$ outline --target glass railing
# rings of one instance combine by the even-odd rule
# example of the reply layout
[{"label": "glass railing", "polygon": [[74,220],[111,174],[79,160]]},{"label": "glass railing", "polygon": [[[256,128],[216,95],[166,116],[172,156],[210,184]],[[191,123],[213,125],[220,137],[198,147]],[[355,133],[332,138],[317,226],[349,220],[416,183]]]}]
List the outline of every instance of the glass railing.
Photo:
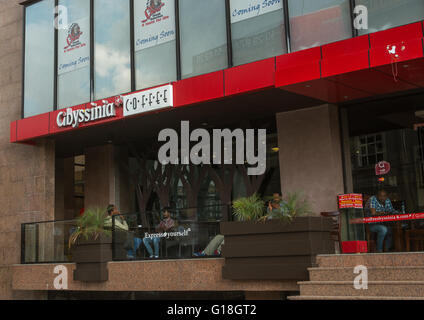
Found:
[{"label": "glass railing", "polygon": [[140,214],[134,214],[118,215],[113,217],[113,260],[117,261],[132,260],[167,259],[179,259],[200,258],[217,257],[221,255],[221,246],[223,243],[223,238],[220,234],[220,222],[224,216],[231,216],[229,206],[213,206],[215,207],[193,208],[189,209],[171,210],[171,216],[167,219],[159,212],[147,212],[144,216]]},{"label": "glass railing", "polygon": [[[118,261],[152,259],[182,259],[202,257],[215,257],[220,255],[220,250],[223,239],[219,232],[220,221],[232,216],[230,206],[214,205],[200,208],[180,209],[171,209],[172,224],[168,224],[166,228],[159,228],[163,217],[160,212],[152,211],[141,214],[137,213],[114,216],[112,220],[113,260]],[[47,263],[59,263],[72,262],[72,251],[69,247],[69,239],[76,228],[76,220],[53,221],[21,224],[21,264]]]},{"label": "glass railing", "polygon": [[22,224],[21,237],[21,264],[34,263],[45,263],[68,262],[72,261],[71,252],[68,245],[70,235],[74,232],[76,223],[73,219],[69,221],[54,221],[34,223]]}]

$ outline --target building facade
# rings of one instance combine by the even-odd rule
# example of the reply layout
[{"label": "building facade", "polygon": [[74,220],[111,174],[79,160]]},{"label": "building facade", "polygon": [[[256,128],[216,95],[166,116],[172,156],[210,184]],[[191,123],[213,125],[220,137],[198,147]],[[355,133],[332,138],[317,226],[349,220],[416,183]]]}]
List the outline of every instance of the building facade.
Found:
[{"label": "building facade", "polygon": [[[277,0],[262,1],[224,0],[203,1],[189,0],[50,0],[28,1],[0,0],[0,105],[2,110],[0,154],[0,299],[81,297],[91,294],[96,297],[107,294],[129,298],[172,297],[279,298],[299,290],[296,278],[253,276],[248,280],[225,276],[222,271],[225,261],[219,249],[204,257],[197,257],[220,233],[220,222],[233,220],[231,205],[233,200],[256,193],[264,197],[301,191],[311,204],[312,217],[338,210],[337,195],[350,193],[363,194],[363,203],[384,188],[397,213],[420,213],[424,206],[424,165],[423,125],[424,3],[419,0]],[[201,165],[183,161],[190,151],[184,148],[183,138],[179,147],[180,163],[159,164],[160,134],[163,129],[173,129],[183,137],[186,120],[191,130],[200,129],[210,133],[217,129],[266,129],[266,169],[259,176],[248,176],[247,171],[254,163],[237,164],[215,162],[216,150],[210,152],[211,163]],[[108,281],[89,283],[71,279],[75,265],[67,243],[78,216],[91,208],[105,208],[113,203],[124,216],[137,244],[130,252],[114,249],[113,261],[108,263]],[[144,242],[147,233],[139,228],[153,228],[161,222],[164,208],[169,208],[178,233],[173,239],[159,242],[158,253],[151,254]],[[411,226],[394,231],[395,245],[387,250],[402,251],[422,251],[422,240],[406,237],[422,227],[419,218]],[[374,231],[366,226],[352,227],[348,212],[341,225],[342,240],[366,240]],[[55,279],[65,268],[69,281],[65,291],[56,288]],[[273,259],[272,265],[285,265],[283,260]],[[384,173],[377,173],[378,166],[385,168]]]}]

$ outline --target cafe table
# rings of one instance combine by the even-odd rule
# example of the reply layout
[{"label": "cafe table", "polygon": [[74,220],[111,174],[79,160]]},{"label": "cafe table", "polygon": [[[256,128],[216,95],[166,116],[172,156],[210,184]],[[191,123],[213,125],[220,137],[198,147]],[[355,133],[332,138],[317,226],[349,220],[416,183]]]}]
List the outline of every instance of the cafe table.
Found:
[{"label": "cafe table", "polygon": [[351,224],[364,224],[381,223],[393,225],[393,235],[394,241],[395,251],[399,252],[404,251],[404,247],[402,243],[403,234],[402,223],[408,223],[410,224],[414,221],[424,221],[424,213],[407,213],[403,214],[392,214],[376,216],[360,218],[353,219],[348,222]]}]

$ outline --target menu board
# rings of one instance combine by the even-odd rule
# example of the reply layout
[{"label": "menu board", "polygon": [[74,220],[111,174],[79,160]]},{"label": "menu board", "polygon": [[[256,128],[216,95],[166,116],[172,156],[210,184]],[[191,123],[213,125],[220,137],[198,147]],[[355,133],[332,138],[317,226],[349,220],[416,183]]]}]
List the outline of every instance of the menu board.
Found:
[{"label": "menu board", "polygon": [[363,199],[362,194],[344,194],[338,196],[339,209],[346,209],[350,208],[361,209],[363,208]]}]

